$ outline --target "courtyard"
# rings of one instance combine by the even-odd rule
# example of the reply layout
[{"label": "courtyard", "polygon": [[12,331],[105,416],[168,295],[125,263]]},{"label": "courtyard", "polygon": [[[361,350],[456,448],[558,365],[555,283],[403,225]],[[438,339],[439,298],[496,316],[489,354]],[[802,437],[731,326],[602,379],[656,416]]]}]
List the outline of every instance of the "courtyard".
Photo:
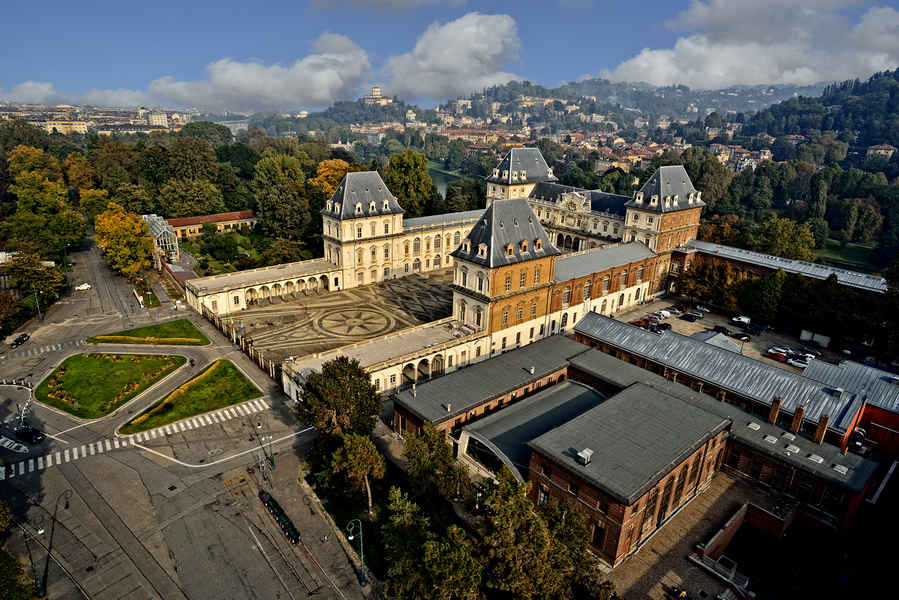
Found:
[{"label": "courtyard", "polygon": [[280,362],[290,357],[298,358],[369,340],[393,332],[450,316],[452,312],[452,268],[423,274],[418,274],[365,286],[318,295],[292,301],[252,307],[224,319],[225,326],[234,330],[237,335],[252,342],[253,353],[268,361]]}]

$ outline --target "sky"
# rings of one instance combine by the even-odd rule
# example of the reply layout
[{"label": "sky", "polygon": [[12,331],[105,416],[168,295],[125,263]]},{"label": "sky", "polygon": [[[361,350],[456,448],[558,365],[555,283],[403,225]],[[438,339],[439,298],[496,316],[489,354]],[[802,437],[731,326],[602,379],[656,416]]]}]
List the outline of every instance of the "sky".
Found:
[{"label": "sky", "polygon": [[616,0],[527,0],[496,2],[469,0],[258,0],[254,2],[227,0],[156,0],[152,2],[93,0],[89,2],[5,0],[0,23],[0,100],[39,103],[79,103],[112,106],[181,106],[216,112],[282,111],[325,108],[336,100],[355,99],[375,84],[409,102],[431,105],[494,85],[522,79],[549,86],[586,77],[711,89],[740,84],[809,84],[869,76],[876,71],[899,68],[899,0]]}]

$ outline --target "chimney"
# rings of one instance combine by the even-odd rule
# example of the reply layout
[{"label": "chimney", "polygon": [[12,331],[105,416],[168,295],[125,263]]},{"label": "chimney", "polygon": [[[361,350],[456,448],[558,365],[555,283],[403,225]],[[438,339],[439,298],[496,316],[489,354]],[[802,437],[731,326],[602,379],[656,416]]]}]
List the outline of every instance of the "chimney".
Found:
[{"label": "chimney", "polygon": [[452,411],[452,403],[447,403],[446,407],[447,411],[447,413],[451,413]]},{"label": "chimney", "polygon": [[416,385],[414,381],[412,384],[412,394],[414,400],[416,397]]},{"label": "chimney", "polygon": [[800,430],[804,416],[805,410],[805,406],[800,406],[795,409],[792,421],[789,429],[792,433],[796,433]]},{"label": "chimney", "polygon": [[819,420],[813,439],[818,444],[822,444],[829,424],[830,418],[826,415],[822,415]]},{"label": "chimney", "polygon": [[534,375],[535,371],[535,367],[533,366],[532,365],[529,369],[529,373],[532,375]]},{"label": "chimney", "polygon": [[782,397],[775,396],[772,400],[768,418],[768,422],[772,424],[776,424],[779,414],[782,402]]}]

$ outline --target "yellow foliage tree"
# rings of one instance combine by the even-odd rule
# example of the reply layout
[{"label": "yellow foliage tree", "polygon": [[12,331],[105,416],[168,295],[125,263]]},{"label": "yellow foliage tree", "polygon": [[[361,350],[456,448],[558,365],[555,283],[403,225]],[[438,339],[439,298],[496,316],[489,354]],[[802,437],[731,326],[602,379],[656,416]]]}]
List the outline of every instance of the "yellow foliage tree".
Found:
[{"label": "yellow foliage tree", "polygon": [[153,243],[147,226],[138,214],[128,213],[118,204],[110,202],[107,210],[97,215],[95,222],[95,240],[99,248],[104,251],[108,264],[131,281],[135,280],[141,272],[150,267],[153,251]]},{"label": "yellow foliage tree", "polygon": [[69,155],[64,162],[65,174],[69,185],[80,191],[94,188],[98,176],[96,171],[83,154],[77,152]]},{"label": "yellow foliage tree", "polygon": [[7,155],[10,174],[14,180],[21,174],[27,172],[39,173],[42,178],[57,182],[62,182],[62,172],[58,160],[52,155],[39,148],[29,146],[19,145],[12,149]]},{"label": "yellow foliage tree", "polygon": [[82,189],[80,192],[80,206],[82,210],[93,218],[108,208],[109,202],[109,195],[107,190],[103,189]]},{"label": "yellow foliage tree", "polygon": [[350,169],[350,164],[343,160],[339,159],[322,160],[317,167],[317,175],[309,182],[320,187],[329,197],[335,192],[336,188],[339,183]]}]

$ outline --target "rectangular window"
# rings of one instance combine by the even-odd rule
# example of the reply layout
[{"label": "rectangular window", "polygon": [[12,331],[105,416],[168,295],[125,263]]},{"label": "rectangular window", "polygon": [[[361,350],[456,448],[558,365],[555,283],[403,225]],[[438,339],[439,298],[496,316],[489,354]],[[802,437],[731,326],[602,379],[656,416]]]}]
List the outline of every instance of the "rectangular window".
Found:
[{"label": "rectangular window", "polygon": [[216,312],[217,310],[217,302],[218,301],[214,300],[212,302],[212,308],[213,312]]},{"label": "rectangular window", "polygon": [[591,542],[594,547],[600,549],[604,546],[603,545],[605,534],[605,530],[600,523],[595,523],[594,525],[592,538]]},{"label": "rectangular window", "polygon": [[535,284],[539,283],[540,279],[540,268],[536,266],[534,276],[534,282]]},{"label": "rectangular window", "polygon": [[384,235],[389,234],[389,225],[388,223],[384,223],[383,229],[384,227]]},{"label": "rectangular window", "polygon": [[521,307],[520,306],[517,310],[517,318],[519,322],[522,321],[523,317],[523,308]]},{"label": "rectangular window", "polygon": [[363,227],[359,226],[357,228],[357,238],[362,238],[363,234],[362,228]]},{"label": "rectangular window", "polygon": [[543,505],[541,504],[545,504],[548,500],[548,497],[547,492],[541,489],[539,492],[538,499],[538,504]]},{"label": "rectangular window", "polygon": [[389,247],[385,247],[384,250],[383,255],[384,253],[384,259],[389,259],[390,251]]},{"label": "rectangular window", "polygon": [[511,275],[507,273],[505,281],[505,291],[510,291],[511,287]]},{"label": "rectangular window", "polygon": [[501,349],[505,349],[507,345],[507,338],[505,337],[503,337],[501,343]]},{"label": "rectangular window", "polygon": [[370,226],[370,234],[373,238],[376,234],[376,225],[375,223],[371,223]]},{"label": "rectangular window", "polygon": [[537,305],[536,303],[532,303],[531,310],[531,318],[536,317],[537,311]]},{"label": "rectangular window", "polygon": [[534,327],[531,327],[530,330],[530,334],[529,336],[530,340],[533,340],[535,331]]},{"label": "rectangular window", "polygon": [[521,334],[522,333],[518,332],[516,334],[516,345],[520,345],[521,343]]},{"label": "rectangular window", "polygon": [[233,304],[235,305],[239,305],[240,302],[239,297],[240,296],[234,296],[233,299]]},{"label": "rectangular window", "polygon": [[376,391],[380,391],[380,379],[378,378],[376,378],[374,383]]},{"label": "rectangular window", "polygon": [[503,313],[502,322],[504,326],[508,324],[508,311],[504,311]]},{"label": "rectangular window", "polygon": [[545,333],[545,325],[541,324],[540,327],[539,331],[539,335],[542,337]]},{"label": "rectangular window", "polygon": [[526,271],[522,270],[520,274],[520,287],[524,287],[526,284]]},{"label": "rectangular window", "polygon": [[394,374],[390,375],[390,384],[391,386],[395,386],[396,382],[396,376],[397,375]]},{"label": "rectangular window", "polygon": [[476,348],[476,357],[480,357],[481,355],[481,348],[482,347],[478,346]]}]

